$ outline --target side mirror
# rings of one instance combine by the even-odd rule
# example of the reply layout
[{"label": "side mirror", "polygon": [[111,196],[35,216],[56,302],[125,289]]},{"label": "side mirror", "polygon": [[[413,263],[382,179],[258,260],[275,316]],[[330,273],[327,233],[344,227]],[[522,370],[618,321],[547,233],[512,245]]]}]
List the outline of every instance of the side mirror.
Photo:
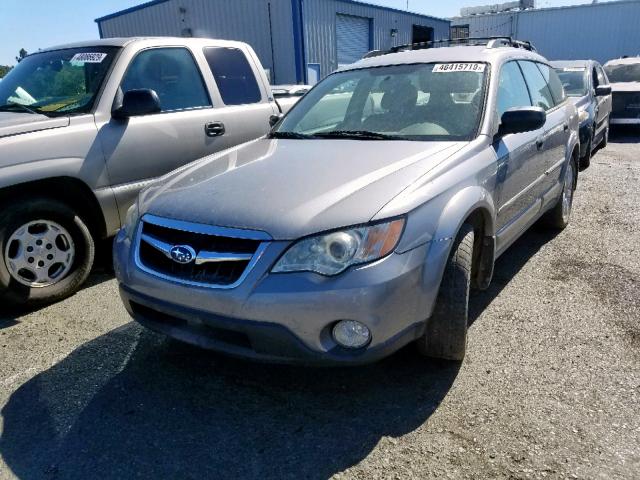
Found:
[{"label": "side mirror", "polygon": [[156,92],[150,89],[136,89],[125,92],[119,105],[112,110],[112,117],[119,119],[125,119],[130,117],[146,115],[161,112],[161,106],[159,98]]},{"label": "side mirror", "polygon": [[498,135],[502,136],[508,134],[521,133],[540,129],[546,124],[546,113],[541,107],[524,107],[522,108],[513,108],[506,111],[502,116]]},{"label": "side mirror", "polygon": [[275,115],[271,115],[269,119],[269,124],[272,128],[282,119],[284,115],[282,114],[273,114]]},{"label": "side mirror", "polygon": [[606,96],[611,94],[612,92],[612,87],[609,85],[602,85],[595,88],[595,95],[599,97],[600,96]]}]

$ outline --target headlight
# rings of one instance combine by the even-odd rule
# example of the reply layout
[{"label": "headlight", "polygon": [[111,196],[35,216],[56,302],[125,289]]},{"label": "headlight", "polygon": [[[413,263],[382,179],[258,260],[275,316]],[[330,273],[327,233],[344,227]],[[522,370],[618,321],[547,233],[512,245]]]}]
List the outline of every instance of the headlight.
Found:
[{"label": "headlight", "polygon": [[372,262],[385,256],[394,250],[400,238],[405,223],[405,219],[397,219],[392,221],[323,234],[303,239],[299,241],[289,248],[272,269],[274,273],[310,271],[325,275],[335,275],[354,265]]},{"label": "headlight", "polygon": [[578,115],[579,121],[581,124],[585,122],[589,119],[589,114],[587,110],[580,110]]},{"label": "headlight", "polygon": [[139,217],[139,210],[138,203],[134,201],[134,203],[128,210],[125,217],[125,221],[123,227],[126,236],[132,240]]}]

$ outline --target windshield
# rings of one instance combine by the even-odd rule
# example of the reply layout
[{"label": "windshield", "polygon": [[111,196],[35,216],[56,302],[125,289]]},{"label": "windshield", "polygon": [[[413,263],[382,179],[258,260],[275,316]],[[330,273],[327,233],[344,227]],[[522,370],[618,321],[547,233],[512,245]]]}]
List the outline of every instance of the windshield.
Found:
[{"label": "windshield", "polygon": [[293,138],[346,138],[439,141],[468,140],[476,136],[483,108],[486,70],[484,63],[465,63],[461,64],[432,64],[398,65],[346,71],[329,76],[310,91],[287,115],[271,136]]},{"label": "windshield", "polygon": [[586,68],[572,67],[570,68],[557,68],[556,71],[561,81],[567,96],[581,97],[587,94]]},{"label": "windshield", "polygon": [[633,64],[617,64],[605,66],[604,68],[611,83],[626,82],[640,82],[640,62]]},{"label": "windshield", "polygon": [[51,116],[84,113],[89,112],[118,49],[114,47],[90,47],[88,48],[68,49],[34,54],[23,59],[0,83],[0,108],[4,110],[11,109],[17,112],[34,112]]}]

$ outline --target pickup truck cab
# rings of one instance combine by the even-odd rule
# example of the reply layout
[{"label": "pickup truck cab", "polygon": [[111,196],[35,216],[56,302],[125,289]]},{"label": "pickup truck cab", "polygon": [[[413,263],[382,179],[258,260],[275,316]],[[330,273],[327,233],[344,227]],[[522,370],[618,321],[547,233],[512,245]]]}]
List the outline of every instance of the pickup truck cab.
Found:
[{"label": "pickup truck cab", "polygon": [[578,110],[580,126],[580,169],[583,170],[589,167],[592,154],[597,148],[607,146],[610,128],[610,117],[612,109],[612,90],[602,66],[594,60],[572,60],[570,61],[555,61],[551,64],[556,70],[568,97],[575,105]]},{"label": "pickup truck cab", "polygon": [[271,117],[282,113],[272,94],[263,69],[254,51],[244,43],[206,39],[165,38],[115,38],[65,45],[42,50],[25,58],[0,83],[0,299],[16,302],[52,301],[73,293],[86,278],[92,266],[96,239],[111,237],[120,229],[128,209],[141,189],[159,177],[198,158],[227,149],[264,135],[269,131]]},{"label": "pickup truck cab", "polygon": [[469,290],[489,286],[495,259],[542,216],[551,227],[561,229],[569,224],[579,156],[578,115],[575,106],[567,100],[555,70],[527,44],[503,38],[472,45],[421,49],[419,45],[365,59],[341,69],[315,85],[265,137],[199,160],[142,191],[114,245],[114,266],[125,308],[139,323],[177,339],[238,356],[271,361],[339,364],[372,362],[414,341],[426,356],[458,360],[465,356]]}]

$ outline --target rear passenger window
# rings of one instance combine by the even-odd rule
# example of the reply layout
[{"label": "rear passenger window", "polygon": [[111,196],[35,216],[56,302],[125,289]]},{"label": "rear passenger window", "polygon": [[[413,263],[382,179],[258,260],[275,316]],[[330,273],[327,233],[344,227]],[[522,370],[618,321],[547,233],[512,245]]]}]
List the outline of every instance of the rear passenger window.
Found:
[{"label": "rear passenger window", "polygon": [[497,112],[500,119],[503,113],[511,108],[522,107],[529,107],[532,105],[528,90],[520,69],[516,62],[509,62],[504,65],[501,70],[499,81],[497,103]]},{"label": "rear passenger window", "polygon": [[519,63],[521,67],[531,95],[533,106],[541,107],[546,111],[556,106],[548,84],[542,75],[536,64],[530,61],[520,61]]},{"label": "rear passenger window", "polygon": [[121,85],[123,92],[135,89],[152,89],[158,94],[162,112],[202,107],[210,107],[211,103],[198,68],[190,52],[183,48],[155,48],[142,51],[132,61],[126,73]]},{"label": "rear passenger window", "polygon": [[253,71],[243,51],[236,48],[212,47],[206,47],[204,51],[206,59],[214,77],[223,101],[227,105],[239,105],[257,103],[261,101],[261,93]]},{"label": "rear passenger window", "polygon": [[549,86],[551,93],[556,105],[561,103],[566,99],[564,89],[562,83],[559,78],[556,71],[545,64],[537,63],[537,65],[545,80]]}]

